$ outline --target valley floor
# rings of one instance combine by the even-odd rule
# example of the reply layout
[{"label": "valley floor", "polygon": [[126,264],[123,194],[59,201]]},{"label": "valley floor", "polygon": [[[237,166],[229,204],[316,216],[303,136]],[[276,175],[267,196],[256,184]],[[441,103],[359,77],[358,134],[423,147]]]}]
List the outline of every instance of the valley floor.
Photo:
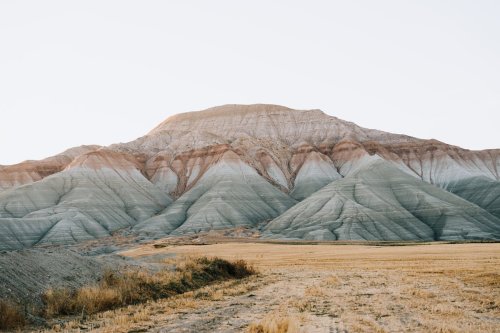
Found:
[{"label": "valley floor", "polygon": [[226,259],[243,259],[251,263],[259,270],[260,274],[241,281],[230,281],[161,301],[103,313],[88,319],[82,324],[76,321],[68,326],[80,331],[115,332],[354,332],[500,332],[500,243],[474,244],[436,244],[395,246],[359,245],[297,245],[258,243],[224,243],[208,245],[167,245],[160,242],[122,251],[121,255],[137,258],[146,257],[167,257],[173,255],[199,255],[216,256]]}]

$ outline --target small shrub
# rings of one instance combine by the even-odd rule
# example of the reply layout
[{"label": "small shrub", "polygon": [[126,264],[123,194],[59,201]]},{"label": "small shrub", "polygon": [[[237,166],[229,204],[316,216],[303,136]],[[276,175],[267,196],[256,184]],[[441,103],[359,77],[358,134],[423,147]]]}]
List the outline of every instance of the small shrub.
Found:
[{"label": "small shrub", "polygon": [[23,312],[20,307],[6,301],[0,300],[0,330],[10,330],[22,327],[25,323],[25,318]]},{"label": "small shrub", "polygon": [[306,289],[304,294],[305,296],[318,297],[325,296],[325,291],[319,286],[311,286],[307,288]]},{"label": "small shrub", "polygon": [[234,273],[236,278],[242,278],[246,277],[250,275],[253,275],[257,273],[254,267],[248,264],[246,261],[242,260],[238,260],[232,263],[234,267]]},{"label": "small shrub", "polygon": [[96,286],[92,287],[84,287],[78,290],[73,305],[76,308],[73,310],[79,311],[81,307],[83,313],[94,313],[117,307],[121,305],[121,301],[119,291],[115,289],[104,286]]},{"label": "small shrub", "polygon": [[61,314],[65,315],[69,314],[67,310],[68,310],[68,305],[71,300],[73,296],[70,290],[65,288],[55,289],[50,288],[42,296],[42,300],[46,306],[45,307],[44,312],[45,316],[50,317],[57,314]]}]

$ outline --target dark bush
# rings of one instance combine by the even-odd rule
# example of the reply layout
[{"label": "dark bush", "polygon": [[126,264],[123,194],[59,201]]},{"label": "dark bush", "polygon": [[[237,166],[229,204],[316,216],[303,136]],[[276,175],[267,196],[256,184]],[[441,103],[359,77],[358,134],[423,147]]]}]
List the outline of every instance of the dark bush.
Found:
[{"label": "dark bush", "polygon": [[10,302],[0,300],[0,330],[10,330],[22,327],[25,323],[25,317],[22,309],[18,306]]}]

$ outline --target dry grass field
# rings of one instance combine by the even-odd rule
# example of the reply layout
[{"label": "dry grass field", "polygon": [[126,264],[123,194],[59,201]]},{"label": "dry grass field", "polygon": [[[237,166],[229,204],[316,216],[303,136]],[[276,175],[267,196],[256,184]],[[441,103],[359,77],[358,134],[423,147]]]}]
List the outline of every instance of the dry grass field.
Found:
[{"label": "dry grass field", "polygon": [[155,246],[151,244],[125,251],[122,255],[133,257],[167,254],[182,256],[216,256],[228,260],[242,259],[254,265],[260,274],[242,280],[224,282],[171,298],[136,306],[131,306],[94,315],[82,323],[76,321],[55,330],[64,331],[137,332],[141,331],[162,332],[305,332],[500,332],[500,244],[439,244],[392,246],[360,245],[297,245],[258,243],[223,243],[210,245]]}]

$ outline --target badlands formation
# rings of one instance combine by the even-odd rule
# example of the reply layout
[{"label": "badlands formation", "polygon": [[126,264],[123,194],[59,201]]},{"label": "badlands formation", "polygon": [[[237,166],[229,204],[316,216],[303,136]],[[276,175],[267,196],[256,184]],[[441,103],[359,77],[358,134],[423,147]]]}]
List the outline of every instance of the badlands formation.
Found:
[{"label": "badlands formation", "polygon": [[441,240],[500,239],[500,150],[471,151],[439,142],[367,129],[328,115],[319,110],[296,110],[274,105],[227,105],[202,111],[178,114],[168,118],[146,135],[131,142],[112,145],[108,147],[81,146],[41,161],[27,161],[13,166],[0,166],[0,249],[15,249],[47,243],[69,243],[103,237],[122,229],[144,237],[159,237],[241,227],[253,229],[266,239],[350,240]]}]

